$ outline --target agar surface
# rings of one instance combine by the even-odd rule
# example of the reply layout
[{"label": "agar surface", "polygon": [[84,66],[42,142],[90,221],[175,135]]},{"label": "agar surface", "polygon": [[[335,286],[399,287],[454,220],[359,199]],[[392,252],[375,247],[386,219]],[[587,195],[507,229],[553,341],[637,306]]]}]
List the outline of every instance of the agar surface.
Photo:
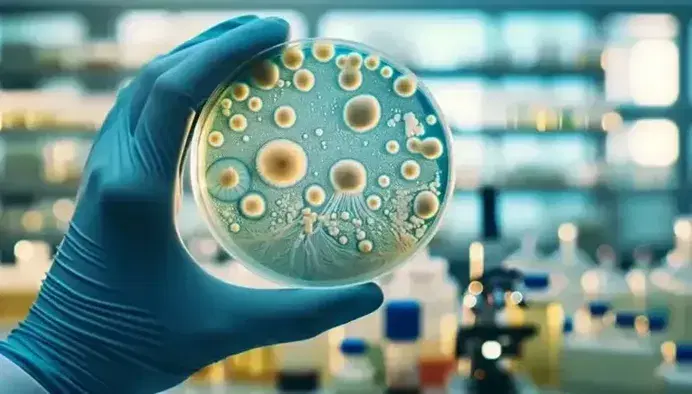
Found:
[{"label": "agar surface", "polygon": [[207,104],[196,135],[195,187],[216,234],[232,254],[264,274],[280,282],[307,285],[342,285],[365,281],[388,271],[409,257],[430,237],[436,226],[450,187],[450,162],[447,132],[429,96],[421,89],[415,76],[393,65],[376,53],[350,44],[326,40],[293,43],[269,50],[244,67]]}]

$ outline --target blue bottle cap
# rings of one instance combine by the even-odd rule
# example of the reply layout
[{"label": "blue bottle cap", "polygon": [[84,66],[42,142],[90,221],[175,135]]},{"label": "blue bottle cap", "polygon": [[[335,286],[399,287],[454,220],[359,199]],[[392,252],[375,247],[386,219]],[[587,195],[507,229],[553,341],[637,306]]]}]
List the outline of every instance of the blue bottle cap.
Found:
[{"label": "blue bottle cap", "polygon": [[638,314],[634,312],[628,312],[623,311],[616,313],[615,320],[615,325],[620,328],[634,328],[636,318]]},{"label": "blue bottle cap", "polygon": [[599,317],[603,317],[610,309],[610,304],[606,302],[602,301],[594,301],[589,303],[588,308],[589,306],[589,311],[592,316]]},{"label": "blue bottle cap", "polygon": [[692,343],[676,343],[676,363],[682,363],[687,364],[692,363]]},{"label": "blue bottle cap", "polygon": [[545,273],[532,273],[524,275],[523,280],[524,285],[527,289],[534,290],[543,290],[549,287],[550,282],[549,279],[549,275]]},{"label": "blue bottle cap", "polygon": [[664,331],[667,327],[667,322],[668,324],[666,317],[659,315],[653,314],[655,315],[649,315],[648,318],[649,326],[649,330],[652,332],[659,332]]},{"label": "blue bottle cap", "polygon": [[657,316],[663,318],[667,320],[668,319],[670,315],[670,311],[666,308],[662,307],[657,307],[659,308],[652,308],[647,310],[647,317],[652,318],[650,317]]},{"label": "blue bottle cap", "polygon": [[364,355],[367,349],[367,345],[366,341],[360,338],[345,338],[341,343],[340,348],[341,352],[345,355]]},{"label": "blue bottle cap", "polygon": [[573,321],[571,317],[565,317],[563,324],[563,332],[566,334],[571,333],[573,330]]},{"label": "blue bottle cap", "polygon": [[421,308],[419,302],[415,300],[410,300],[395,300],[387,303],[385,313],[385,326],[386,336],[389,340],[398,341],[414,341],[419,338],[421,329]]}]

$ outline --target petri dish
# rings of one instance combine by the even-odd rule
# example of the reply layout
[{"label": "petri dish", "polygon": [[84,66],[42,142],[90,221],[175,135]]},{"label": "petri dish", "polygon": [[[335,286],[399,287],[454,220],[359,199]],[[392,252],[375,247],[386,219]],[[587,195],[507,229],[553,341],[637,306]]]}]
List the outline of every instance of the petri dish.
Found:
[{"label": "petri dish", "polygon": [[454,186],[450,132],[432,96],[411,71],[386,59],[377,51],[357,43],[331,39],[310,39],[291,42],[266,50],[234,71],[206,102],[193,126],[189,155],[190,174],[195,200],[214,236],[226,250],[258,275],[285,285],[303,287],[329,287],[351,285],[371,280],[394,269],[427,244],[436,231]]}]

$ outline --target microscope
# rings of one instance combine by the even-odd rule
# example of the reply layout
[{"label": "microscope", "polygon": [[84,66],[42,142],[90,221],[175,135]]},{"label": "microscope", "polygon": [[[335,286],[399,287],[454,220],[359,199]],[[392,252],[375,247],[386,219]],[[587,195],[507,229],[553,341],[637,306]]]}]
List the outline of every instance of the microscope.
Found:
[{"label": "microscope", "polygon": [[[467,327],[461,326],[458,331],[456,351],[457,358],[470,358],[471,369],[469,378],[466,383],[466,389],[469,394],[516,394],[520,392],[513,376],[504,364],[503,360],[507,357],[521,357],[521,342],[537,334],[538,328],[532,325],[508,326],[497,321],[499,315],[505,308],[509,294],[518,294],[522,277],[521,273],[516,270],[501,268],[494,268],[486,271],[479,277],[470,279],[481,284],[481,290],[475,294],[476,301],[471,310],[475,317],[475,321],[473,325]],[[517,307],[525,308],[526,304],[518,295],[513,302]]]}]

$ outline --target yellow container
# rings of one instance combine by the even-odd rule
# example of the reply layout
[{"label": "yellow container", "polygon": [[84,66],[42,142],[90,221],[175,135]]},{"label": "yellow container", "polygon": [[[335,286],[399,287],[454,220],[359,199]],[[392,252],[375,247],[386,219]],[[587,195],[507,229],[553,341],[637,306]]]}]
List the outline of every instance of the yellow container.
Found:
[{"label": "yellow container", "polygon": [[5,325],[14,324],[19,321],[23,320],[27,315],[37,296],[37,292],[29,291],[24,292],[18,291],[4,292],[0,289],[0,324]]},{"label": "yellow container", "polygon": [[253,349],[240,354],[235,355],[229,358],[225,362],[225,375],[227,380],[238,382],[260,384],[274,384],[277,372],[277,359],[274,347],[263,347],[261,348]]},{"label": "yellow container", "polygon": [[514,305],[507,308],[508,321],[510,325],[521,325],[526,324],[535,325],[538,329],[537,335],[525,341],[522,350],[522,355],[517,361],[517,371],[527,374],[537,386],[544,388],[558,388],[560,382],[559,363],[563,339],[563,330],[564,314],[561,306],[558,302],[536,299],[529,301],[529,308],[522,309]]}]

